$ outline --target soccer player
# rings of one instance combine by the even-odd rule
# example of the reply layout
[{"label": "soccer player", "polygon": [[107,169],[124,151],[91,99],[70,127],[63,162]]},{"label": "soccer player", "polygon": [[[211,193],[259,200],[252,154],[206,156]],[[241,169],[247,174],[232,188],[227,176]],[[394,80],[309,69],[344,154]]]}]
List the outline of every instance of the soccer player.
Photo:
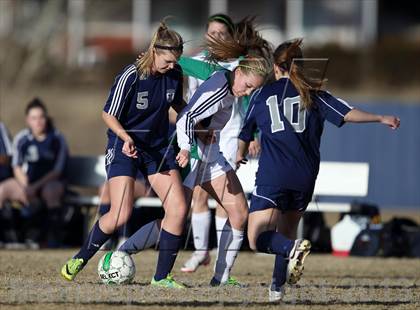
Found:
[{"label": "soccer player", "polygon": [[[208,251],[209,233],[211,221],[211,214],[208,205],[209,194],[199,186],[195,186],[193,193],[192,203],[191,224],[193,236],[194,246],[196,250],[184,264],[180,270],[184,272],[194,272],[201,265],[207,265],[210,261],[210,256]],[[234,33],[235,25],[229,16],[222,14],[216,14],[209,17],[206,26],[206,37],[212,36],[221,40],[225,40],[232,37]],[[219,237],[227,219],[227,214],[219,204],[216,209],[215,219],[217,238],[217,242],[219,242]],[[204,81],[193,76],[188,76],[188,88],[187,97],[189,101],[197,89]],[[231,119],[226,125],[224,130],[229,134],[231,127],[227,125],[238,119],[239,113],[238,109],[240,105],[234,104],[232,111]],[[238,61],[233,62],[218,62],[219,65],[227,69],[233,69]],[[205,61],[208,51],[203,51],[192,59]],[[199,164],[199,160],[192,157],[190,164],[192,166]],[[230,157],[226,150],[224,154],[226,158]],[[226,138],[219,145],[223,145]],[[222,152],[227,149],[221,148]],[[183,63],[181,60],[180,64],[182,67]],[[226,137],[226,135],[221,135],[221,137]],[[236,148],[234,152],[236,154]]]},{"label": "soccer player", "polygon": [[172,147],[168,142],[168,111],[171,105],[175,110],[180,110],[183,104],[182,95],[182,70],[176,63],[183,51],[183,41],[180,35],[167,27],[162,21],[153,36],[147,52],[134,64],[130,65],[116,78],[103,112],[103,118],[108,127],[108,144],[105,158],[111,202],[110,211],[102,216],[95,224],[79,252],[62,267],[61,274],[66,280],[73,280],[77,274],[117,228],[125,224],[131,215],[133,204],[133,195],[135,178],[139,169],[149,181],[151,186],[163,203],[165,214],[160,235],[160,249],[156,272],[150,284],[171,288],[183,288],[184,286],[173,279],[170,274],[179,249],[185,220],[188,210],[183,191],[180,175],[176,168],[175,155]]},{"label": "soccer player", "polygon": [[[195,272],[200,265],[207,265],[210,261],[210,256],[208,251],[209,233],[211,221],[211,214],[209,210],[208,203],[209,194],[198,185],[194,187],[193,196],[191,222],[195,251],[182,267],[180,271],[187,272]],[[198,87],[218,69],[224,68],[233,71],[239,62],[237,59],[221,60],[217,62],[217,65],[209,63],[206,59],[209,52],[205,50],[190,60],[183,56],[179,63],[183,69],[184,74],[189,75],[188,80],[188,89],[187,96],[188,100],[192,98]],[[229,120],[220,132],[220,141],[217,142],[221,151],[229,163],[234,169],[236,166],[236,154],[238,137],[248,104],[247,97],[235,98],[235,104],[232,105],[232,113]],[[215,14],[208,18],[206,30],[206,39],[213,37],[220,40],[225,40],[232,39],[235,30],[240,32],[247,28],[252,29],[256,27],[253,24],[253,18],[244,18],[236,27],[229,16],[222,14]],[[215,222],[217,238],[217,244],[219,244],[222,231],[225,225],[227,219],[227,215],[221,205],[217,203],[215,218]],[[259,151],[259,144],[257,139],[250,143],[249,151],[251,155],[256,156]],[[200,163],[200,158],[193,148],[190,164],[193,168]],[[252,38],[255,35],[254,30],[248,35]]]},{"label": "soccer player", "polygon": [[269,290],[269,300],[274,302],[282,299],[285,283],[294,284],[300,279],[303,269],[303,263],[310,250],[309,240],[296,239],[297,226],[312,197],[320,161],[319,147],[324,121],[328,121],[339,127],[348,122],[378,122],[395,129],[399,127],[400,121],[397,117],[376,115],[354,109],[341,99],[336,98],[327,92],[319,90],[323,81],[310,79],[304,71],[301,46],[302,39],[282,43],[274,52],[274,69],[276,81],[265,86],[253,96],[246,118],[246,122],[241,132],[237,160],[238,164],[244,163],[247,145],[252,139],[255,128],[260,129],[262,150],[249,212],[248,233],[251,249],[276,255],[271,286]]},{"label": "soccer player", "polygon": [[[195,142],[195,125],[201,123],[209,132],[213,132],[216,141],[220,141],[220,132],[231,117],[233,104],[237,104],[234,98],[250,95],[252,91],[261,86],[264,82],[271,70],[269,62],[265,58],[248,56],[240,60],[237,67],[233,71],[223,70],[215,73],[199,87],[179,116],[177,124],[177,137],[180,150],[177,156],[178,163],[181,167],[185,167],[189,161],[191,147]],[[198,153],[202,155],[200,162],[194,166],[184,181],[187,200],[191,197],[193,188],[198,184],[223,207],[229,216],[221,235],[218,254],[215,268],[215,272],[210,284],[214,286],[221,285],[239,285],[236,280],[230,277],[230,272],[242,243],[245,223],[248,211],[246,199],[239,181],[232,167],[220,151],[219,143],[205,144],[198,141]],[[244,48],[249,46],[235,37],[234,40],[223,41],[212,37],[208,41],[208,48],[211,59],[235,59],[244,54]]]},{"label": "soccer player", "polygon": [[[48,232],[48,246],[57,247],[61,245],[62,216],[61,200],[65,189],[63,176],[68,153],[67,145],[63,136],[53,125],[46,108],[40,99],[35,98],[26,106],[26,121],[28,128],[22,130],[14,137],[12,163],[14,178],[9,178],[2,183],[0,194],[0,206],[7,200],[15,200],[23,203],[22,215],[28,224],[25,228],[32,225],[32,221],[44,202],[47,208]],[[28,228],[26,237],[28,245],[37,247],[38,237],[33,234],[38,228],[30,233]]]}]

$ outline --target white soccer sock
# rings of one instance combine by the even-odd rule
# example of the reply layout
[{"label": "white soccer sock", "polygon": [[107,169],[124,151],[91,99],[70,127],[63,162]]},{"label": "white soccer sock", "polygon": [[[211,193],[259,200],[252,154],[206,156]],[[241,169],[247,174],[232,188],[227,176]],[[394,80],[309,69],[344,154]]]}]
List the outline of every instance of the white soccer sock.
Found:
[{"label": "white soccer sock", "polygon": [[121,246],[118,250],[127,252],[131,254],[134,254],[151,247],[155,245],[159,239],[160,231],[156,220],[143,226],[138,230],[123,244]]},{"label": "white soccer sock", "polygon": [[215,272],[214,277],[223,284],[229,279],[230,271],[234,263],[243,241],[244,235],[244,231],[242,231],[232,228],[228,222],[227,222],[224,227],[220,240],[220,243],[217,260],[216,259]]},{"label": "white soccer sock", "polygon": [[217,246],[218,248],[220,244],[220,240],[222,232],[222,231],[226,223],[227,219],[228,218],[220,217],[216,215],[215,218],[215,224],[217,236]]},{"label": "white soccer sock", "polygon": [[196,250],[196,254],[205,255],[208,250],[209,235],[209,231],[211,222],[211,214],[210,210],[205,212],[195,213],[193,211],[191,218],[192,232],[193,230],[194,245]]}]

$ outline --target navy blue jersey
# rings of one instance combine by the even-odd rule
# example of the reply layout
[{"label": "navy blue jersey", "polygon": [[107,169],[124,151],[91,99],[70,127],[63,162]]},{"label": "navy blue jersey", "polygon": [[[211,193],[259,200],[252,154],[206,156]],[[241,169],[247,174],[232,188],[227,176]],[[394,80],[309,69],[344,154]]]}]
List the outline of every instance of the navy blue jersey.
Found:
[{"label": "navy blue jersey", "polygon": [[68,155],[68,150],[66,142],[64,138],[59,131],[54,129],[49,131],[43,141],[36,140],[29,129],[24,129],[17,134],[14,140],[13,145],[14,149],[12,161],[12,165],[22,167],[27,175],[29,183],[33,183],[41,178],[51,171],[55,171],[63,176]]},{"label": "navy blue jersey", "polygon": [[[180,104],[182,101],[182,69],[177,65],[173,69],[164,74],[150,75],[142,80],[134,64],[125,68],[121,74],[117,76],[112,87],[104,108],[105,112],[116,117],[122,126],[133,139],[137,147],[142,148],[156,148],[168,144],[168,130],[169,126],[168,111],[170,106],[174,104]],[[123,143],[120,139],[116,141],[117,137],[114,132],[108,129],[108,137],[111,142],[116,142]]]},{"label": "navy blue jersey", "polygon": [[254,94],[239,139],[250,142],[257,127],[261,132],[261,152],[255,185],[277,186],[282,188],[308,192],[313,190],[316,178],[319,170],[320,156],[319,149],[324,120],[328,121],[339,127],[344,124],[344,116],[352,109],[349,105],[340,99],[335,98],[327,92],[322,91],[312,94],[313,105],[310,110],[305,110],[301,104],[300,97],[296,89],[288,78],[281,78],[280,80],[265,86]]},{"label": "navy blue jersey", "polygon": [[12,173],[10,164],[9,160],[12,155],[12,147],[11,142],[10,135],[7,129],[4,124],[0,121],[0,157],[2,157],[2,160],[0,162],[0,181],[4,180],[12,176]]}]

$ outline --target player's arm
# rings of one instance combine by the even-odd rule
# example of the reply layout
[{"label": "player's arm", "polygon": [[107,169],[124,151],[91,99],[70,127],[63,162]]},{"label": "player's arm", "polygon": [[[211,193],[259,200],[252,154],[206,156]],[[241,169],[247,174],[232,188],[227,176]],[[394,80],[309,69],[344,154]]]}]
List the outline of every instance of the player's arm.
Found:
[{"label": "player's arm", "polygon": [[137,151],[135,146],[134,141],[122,126],[121,124],[115,116],[111,115],[104,111],[102,113],[102,117],[104,121],[108,128],[110,128],[124,143],[122,150],[123,153],[129,157],[137,158]]},{"label": "player's arm", "polygon": [[246,157],[249,149],[250,142],[254,140],[254,134],[257,128],[255,113],[255,105],[256,101],[252,100],[246,115],[244,124],[238,137],[238,147],[236,159],[237,169],[240,164],[245,164],[247,161]]},{"label": "player's arm", "polygon": [[221,103],[221,99],[227,95],[228,91],[228,84],[223,74],[219,75],[214,75],[202,84],[200,86],[188,104],[179,116],[177,122],[177,140],[180,151],[177,157],[178,164],[182,167],[184,167],[188,164],[191,147],[194,142],[196,126],[200,121],[214,114],[222,108]]},{"label": "player's arm", "polygon": [[123,127],[119,121],[119,118],[125,103],[129,100],[128,94],[132,92],[132,87],[135,83],[137,79],[137,70],[135,66],[131,65],[124,69],[124,70],[115,80],[103,110],[102,117],[106,125],[124,142],[122,150],[123,154],[135,158],[137,157],[137,152],[133,140]]},{"label": "player's arm", "polygon": [[224,68],[220,65],[209,63],[203,60],[193,59],[195,58],[189,57],[181,56],[178,63],[182,68],[184,76],[185,75],[197,78],[202,80],[206,80],[215,72],[222,69]]},{"label": "player's arm", "polygon": [[15,137],[13,141],[12,167],[14,175],[17,181],[21,186],[26,187],[28,184],[28,177],[26,173],[24,171],[22,167],[24,163],[23,152],[23,144],[25,135],[20,132]]},{"label": "player's arm", "polygon": [[393,129],[397,129],[400,125],[400,120],[399,118],[395,116],[383,115],[379,115],[370,113],[357,109],[353,108],[353,109],[346,114],[345,113],[344,120],[346,122],[359,123],[363,123],[378,122],[382,124],[386,125]]}]

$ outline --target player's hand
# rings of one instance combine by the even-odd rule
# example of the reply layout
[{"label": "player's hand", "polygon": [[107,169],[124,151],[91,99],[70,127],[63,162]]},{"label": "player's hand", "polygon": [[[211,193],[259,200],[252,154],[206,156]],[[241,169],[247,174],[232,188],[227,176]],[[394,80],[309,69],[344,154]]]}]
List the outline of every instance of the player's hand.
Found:
[{"label": "player's hand", "polygon": [[190,154],[189,151],[185,150],[180,150],[180,151],[176,157],[176,160],[179,166],[182,168],[186,167],[189,161]]},{"label": "player's hand", "polygon": [[131,138],[127,138],[124,143],[122,149],[122,153],[127,156],[133,158],[137,158],[137,150],[135,146],[134,142]]},{"label": "player's hand", "polygon": [[254,158],[258,156],[261,150],[260,144],[258,140],[254,140],[250,142],[248,149],[248,154],[252,157]]},{"label": "player's hand", "polygon": [[382,117],[381,122],[382,124],[386,125],[395,130],[396,129],[400,126],[400,120],[398,117],[385,115],[385,116]]}]

